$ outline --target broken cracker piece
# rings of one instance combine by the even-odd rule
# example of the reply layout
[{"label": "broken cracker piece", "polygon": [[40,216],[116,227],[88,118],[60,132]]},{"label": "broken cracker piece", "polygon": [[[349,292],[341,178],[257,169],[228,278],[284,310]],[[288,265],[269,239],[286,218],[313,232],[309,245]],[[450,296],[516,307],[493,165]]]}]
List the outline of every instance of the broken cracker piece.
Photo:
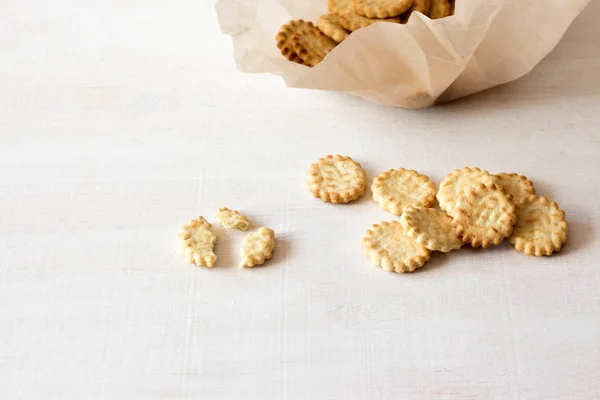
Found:
[{"label": "broken cracker piece", "polygon": [[216,261],[216,255],[212,252],[217,239],[216,235],[210,231],[210,225],[202,215],[196,219],[191,221],[184,227],[179,235],[180,241],[180,250],[188,262],[193,263],[199,266],[213,267]]},{"label": "broken cracker piece", "polygon": [[241,266],[250,268],[256,266],[264,264],[266,260],[271,258],[275,245],[274,234],[273,230],[262,226],[257,232],[249,233],[243,241],[240,254],[242,259]]},{"label": "broken cracker piece", "polygon": [[307,182],[309,189],[315,197],[319,198],[326,202],[336,203],[346,203],[355,200],[363,194],[366,188],[366,175],[360,164],[349,157],[343,156],[339,155],[328,155],[323,158],[319,158],[316,163],[311,165],[307,174]]},{"label": "broken cracker piece", "polygon": [[400,222],[409,236],[418,243],[423,245],[432,251],[448,252],[462,248],[463,242],[458,236],[452,226],[452,218],[444,212],[433,208],[417,207],[407,207],[400,218]]},{"label": "broken cracker piece", "polygon": [[374,200],[378,202],[382,208],[395,215],[400,215],[405,207],[411,206],[420,207],[418,206],[431,207],[435,203],[436,189],[435,184],[426,176],[418,173],[417,171],[401,168],[399,169],[392,169],[382,173],[375,178],[371,187]]},{"label": "broken cracker piece", "polygon": [[241,231],[245,231],[249,228],[249,223],[248,218],[243,215],[236,210],[231,210],[225,207],[223,207],[218,209],[216,216],[219,221],[225,228],[230,229],[236,229]]},{"label": "broken cracker piece", "polygon": [[402,225],[397,221],[385,221],[374,225],[366,231],[362,241],[363,249],[374,265],[381,267],[385,271],[398,273],[411,272],[423,266],[430,259],[430,250],[418,243],[408,236]]},{"label": "broken cracker piece", "polygon": [[479,184],[469,191],[458,196],[455,206],[450,213],[453,218],[452,224],[457,234],[465,243],[469,243],[473,247],[480,247],[486,248],[499,244],[512,233],[514,225],[517,219],[516,207],[512,200],[511,196],[498,186],[494,184],[490,185]]},{"label": "broken cracker piece", "polygon": [[542,256],[549,256],[561,250],[563,246],[567,241],[568,235],[568,225],[566,220],[564,211],[560,209],[556,202],[551,201],[544,197],[540,197],[533,195],[523,201],[517,208],[517,220],[512,234],[507,240],[514,245],[516,250],[523,252],[529,255]]}]

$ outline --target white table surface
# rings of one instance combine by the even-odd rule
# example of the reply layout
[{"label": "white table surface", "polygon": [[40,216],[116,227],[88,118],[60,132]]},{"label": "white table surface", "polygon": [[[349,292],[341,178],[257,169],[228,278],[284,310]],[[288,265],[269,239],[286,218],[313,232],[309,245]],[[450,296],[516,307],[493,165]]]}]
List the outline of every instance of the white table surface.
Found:
[{"label": "white table surface", "polygon": [[[229,38],[220,34],[211,2],[202,0],[152,1],[0,0],[0,398],[11,399],[600,399],[600,208],[598,199],[600,151],[600,2],[594,2],[576,21],[556,50],[530,75],[514,83],[448,105],[420,111],[386,108],[336,94],[289,89],[276,77],[241,74],[234,67]],[[361,234],[370,224],[393,217],[380,210],[368,194],[351,206],[329,206],[311,197],[304,184],[305,170],[314,159],[328,153],[348,154],[363,164],[370,178],[385,169],[403,166],[420,170],[439,182],[447,172],[466,165],[525,174],[535,182],[538,192],[554,199],[567,212],[571,240],[559,256],[535,259],[514,251],[508,243],[487,251],[464,250],[446,255],[436,254],[423,270],[411,275],[388,274],[368,263],[360,247]],[[173,250],[179,226],[199,214],[211,218],[219,205],[244,210],[255,224],[273,227],[278,237],[276,254],[266,267],[246,271],[238,268],[238,247],[244,235],[218,229],[218,267],[211,270],[187,265]]]}]

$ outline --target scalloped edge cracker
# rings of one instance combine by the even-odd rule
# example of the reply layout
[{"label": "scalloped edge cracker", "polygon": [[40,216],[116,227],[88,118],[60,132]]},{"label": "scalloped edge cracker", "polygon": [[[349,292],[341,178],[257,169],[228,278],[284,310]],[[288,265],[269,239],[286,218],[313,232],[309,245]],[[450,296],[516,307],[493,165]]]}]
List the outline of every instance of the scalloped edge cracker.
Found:
[{"label": "scalloped edge cracker", "polygon": [[425,247],[410,238],[402,226],[398,221],[384,221],[380,223],[372,225],[371,228],[366,230],[362,242],[363,247],[365,254],[369,257],[373,264],[380,267],[386,271],[399,273],[412,272],[421,267],[429,260],[431,251]]},{"label": "scalloped edge cracker", "polygon": [[459,238],[452,226],[452,218],[444,212],[433,208],[417,207],[407,207],[400,218],[400,222],[409,236],[418,243],[423,245],[432,251],[448,252],[460,249],[464,242]]},{"label": "scalloped edge cracker", "polygon": [[556,252],[560,251],[568,239],[568,224],[565,217],[565,212],[559,207],[557,203],[546,198],[532,195],[517,207],[517,221],[514,227],[512,235],[507,240],[514,245],[515,249],[529,255],[542,256],[549,256]]},{"label": "scalloped edge cracker", "polygon": [[512,233],[514,225],[517,219],[516,207],[511,198],[502,188],[494,184],[490,185],[479,184],[468,192],[461,194],[457,199],[456,205],[451,212],[453,219],[452,224],[457,234],[465,243],[469,243],[473,247],[480,247],[486,248],[499,244]]},{"label": "scalloped edge cracker", "polygon": [[364,192],[367,186],[366,175],[360,164],[349,157],[338,155],[328,155],[323,158],[319,158],[316,163],[311,165],[307,174],[307,186],[314,196],[326,202],[330,202],[335,204],[342,203],[347,203],[360,197]]},{"label": "scalloped edge cracker", "polygon": [[339,19],[337,15],[333,14],[325,14],[320,17],[317,22],[317,27],[327,36],[339,44],[349,36],[350,32],[343,28],[339,23]]},{"label": "scalloped edge cracker", "polygon": [[420,174],[417,171],[400,168],[386,171],[374,178],[371,188],[373,193],[374,200],[378,202],[382,208],[395,215],[400,215],[405,207],[412,206],[432,207],[435,202],[437,191],[434,183],[426,175]]}]

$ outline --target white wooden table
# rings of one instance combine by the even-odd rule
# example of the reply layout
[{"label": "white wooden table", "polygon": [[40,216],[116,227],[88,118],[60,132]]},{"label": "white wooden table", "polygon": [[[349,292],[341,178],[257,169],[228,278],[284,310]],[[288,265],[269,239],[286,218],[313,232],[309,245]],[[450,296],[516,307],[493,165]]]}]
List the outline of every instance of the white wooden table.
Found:
[{"label": "white wooden table", "polygon": [[[593,2],[577,20],[557,49],[530,75],[514,83],[448,105],[420,111],[385,108],[335,94],[287,89],[277,77],[240,74],[234,67],[229,38],[219,33],[211,2],[200,0],[53,1],[0,1],[0,399],[600,399],[600,174],[600,45],[600,2]],[[385,169],[403,166],[420,170],[439,182],[447,172],[465,165],[525,174],[535,182],[538,192],[555,199],[567,213],[571,239],[560,256],[538,259],[515,252],[508,243],[488,251],[464,250],[446,255],[436,254],[426,268],[412,275],[392,275],[370,265],[359,246],[362,233],[370,224],[393,217],[381,211],[368,195],[348,206],[329,206],[311,197],[304,184],[305,170],[314,159],[328,153],[348,154],[363,164],[370,178]],[[218,229],[218,267],[211,270],[187,265],[174,251],[175,234],[184,222],[201,214],[211,218],[219,205],[244,210],[256,224],[272,227],[278,234],[277,254],[266,267],[246,271],[238,268],[238,248],[243,236]]]}]

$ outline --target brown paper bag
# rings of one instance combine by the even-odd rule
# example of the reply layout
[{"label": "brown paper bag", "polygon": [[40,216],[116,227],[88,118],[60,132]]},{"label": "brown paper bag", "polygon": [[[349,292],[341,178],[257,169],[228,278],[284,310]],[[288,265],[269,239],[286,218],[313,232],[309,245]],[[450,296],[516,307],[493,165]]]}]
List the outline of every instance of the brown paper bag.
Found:
[{"label": "brown paper bag", "polygon": [[455,16],[434,20],[414,12],[407,24],[377,23],[354,32],[313,69],[283,59],[276,46],[275,36],[280,26],[292,19],[317,20],[320,15],[327,13],[327,0],[219,0],[216,7],[222,31],[233,36],[235,60],[239,69],[246,72],[261,73],[267,72],[281,75],[288,86],[342,92],[377,103],[408,108],[421,108],[437,103],[446,102],[514,80],[530,72],[557,44],[571,23],[590,0],[456,0]]}]

